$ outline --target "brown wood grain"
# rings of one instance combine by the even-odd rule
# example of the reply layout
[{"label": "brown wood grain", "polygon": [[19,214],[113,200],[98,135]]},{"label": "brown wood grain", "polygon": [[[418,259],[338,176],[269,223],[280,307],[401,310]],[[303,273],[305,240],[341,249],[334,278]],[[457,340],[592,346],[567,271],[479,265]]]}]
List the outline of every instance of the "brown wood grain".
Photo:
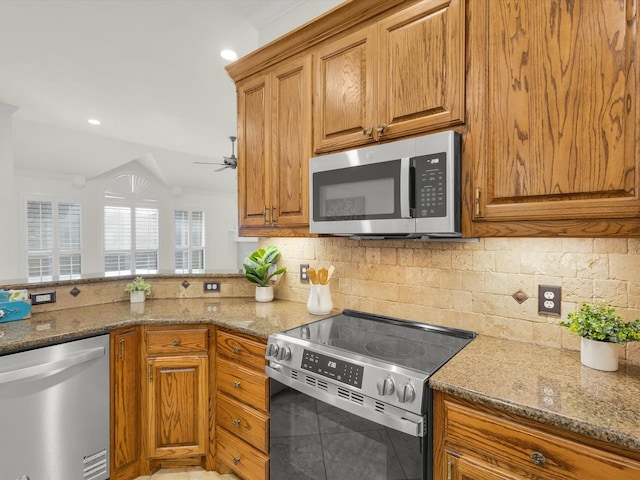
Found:
[{"label": "brown wood grain", "polygon": [[218,461],[227,466],[232,471],[242,478],[250,480],[269,480],[269,457],[236,437],[230,434],[224,428],[218,428],[217,433],[217,441]]},{"label": "brown wood grain", "polygon": [[216,354],[253,369],[259,372],[263,372],[266,364],[265,353],[265,344],[239,335],[221,330],[218,330],[216,336],[217,349]]},{"label": "brown wood grain", "polygon": [[[522,478],[584,480],[637,479],[640,475],[640,461],[628,452],[614,446],[525,419],[437,392],[434,401],[434,457],[435,478],[446,478],[447,470],[452,469],[453,479],[471,479],[482,480],[491,478],[518,479]],[[545,456],[545,465],[535,465],[531,457],[535,451]]]},{"label": "brown wood grain", "polygon": [[217,390],[226,394],[252,407],[265,412],[269,412],[269,390],[268,386],[269,378],[264,372],[260,372],[248,369],[223,358],[219,357],[217,360]]},{"label": "brown wood grain", "polygon": [[111,464],[110,471],[112,480],[130,480],[140,476],[141,443],[140,386],[140,337],[138,328],[125,328],[112,331],[110,348],[111,356],[110,366],[111,370],[111,416]]},{"label": "brown wood grain", "polygon": [[[565,2],[540,2],[533,0],[490,0],[474,10],[469,19],[470,37],[469,90],[478,92],[479,96],[469,95],[473,112],[465,140],[469,145],[467,160],[473,162],[474,187],[481,189],[479,211],[474,214],[473,234],[480,236],[543,234],[546,225],[552,228],[544,235],[565,234],[565,221],[580,224],[569,233],[578,236],[593,236],[592,230],[603,236],[636,235],[640,216],[638,134],[638,117],[636,108],[638,67],[636,59],[637,21],[633,0]],[[609,228],[601,229],[610,220]],[[486,223],[501,222],[493,226]]]},{"label": "brown wood grain", "polygon": [[251,445],[265,453],[269,452],[269,416],[262,412],[258,411],[224,395],[218,395],[216,413],[218,425],[224,428]]}]

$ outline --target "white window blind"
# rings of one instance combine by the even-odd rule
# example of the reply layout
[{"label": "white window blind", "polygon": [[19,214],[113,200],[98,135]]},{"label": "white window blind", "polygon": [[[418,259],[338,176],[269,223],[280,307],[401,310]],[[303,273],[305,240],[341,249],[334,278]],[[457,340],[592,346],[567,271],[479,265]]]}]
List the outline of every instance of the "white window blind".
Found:
[{"label": "white window blind", "polygon": [[79,278],[81,271],[81,209],[79,204],[70,202],[40,201],[29,200],[27,204],[27,265],[29,281],[50,281],[56,276],[61,279]]},{"label": "white window blind", "polygon": [[204,273],[204,215],[202,211],[175,210],[174,214],[175,248],[175,269],[176,273]]},{"label": "white window blind", "polygon": [[109,276],[152,273],[158,273],[159,224],[159,213],[157,208],[118,206],[104,206],[105,274]]}]

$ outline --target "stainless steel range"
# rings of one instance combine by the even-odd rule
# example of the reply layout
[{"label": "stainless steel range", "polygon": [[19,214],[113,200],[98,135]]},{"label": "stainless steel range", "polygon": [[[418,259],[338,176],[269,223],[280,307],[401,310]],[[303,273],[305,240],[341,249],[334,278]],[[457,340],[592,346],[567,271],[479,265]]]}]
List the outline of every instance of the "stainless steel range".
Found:
[{"label": "stainless steel range", "polygon": [[[301,479],[342,480],[348,478],[354,480],[431,479],[432,432],[431,427],[432,396],[428,384],[429,377],[473,339],[476,333],[347,310],[341,314],[269,336],[266,373],[285,388],[273,387],[271,410],[271,476],[273,480]],[[302,423],[311,427],[301,428]]]}]

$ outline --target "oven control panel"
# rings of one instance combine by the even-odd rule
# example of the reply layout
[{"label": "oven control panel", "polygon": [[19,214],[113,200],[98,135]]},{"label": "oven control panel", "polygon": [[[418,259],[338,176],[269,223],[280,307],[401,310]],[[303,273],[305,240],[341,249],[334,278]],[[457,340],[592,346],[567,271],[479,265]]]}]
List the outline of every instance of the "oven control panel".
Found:
[{"label": "oven control panel", "polygon": [[309,371],[357,388],[361,388],[362,386],[364,367],[335,358],[305,349],[303,352],[303,356],[301,364],[301,368]]}]

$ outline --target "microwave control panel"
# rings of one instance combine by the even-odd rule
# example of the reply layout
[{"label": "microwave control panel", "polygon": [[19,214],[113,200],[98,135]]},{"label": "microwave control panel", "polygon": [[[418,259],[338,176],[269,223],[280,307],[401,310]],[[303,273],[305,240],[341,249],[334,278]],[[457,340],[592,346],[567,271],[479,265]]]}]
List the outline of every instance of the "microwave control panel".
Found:
[{"label": "microwave control panel", "polygon": [[447,170],[446,153],[442,153],[419,156],[411,158],[411,166],[414,172],[414,178],[415,204],[414,217],[419,218],[446,217],[447,211],[447,207],[446,203],[447,195]]}]

